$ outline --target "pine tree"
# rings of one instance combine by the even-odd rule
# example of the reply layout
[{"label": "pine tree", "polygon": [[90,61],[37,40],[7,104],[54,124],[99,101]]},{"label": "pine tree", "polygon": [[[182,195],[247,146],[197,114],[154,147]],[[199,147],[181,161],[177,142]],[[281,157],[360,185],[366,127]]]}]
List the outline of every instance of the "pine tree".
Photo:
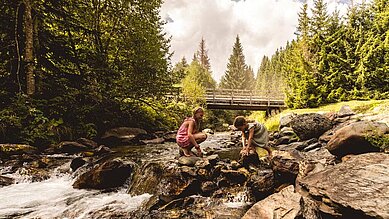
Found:
[{"label": "pine tree", "polygon": [[270,94],[272,97],[276,97],[280,99],[284,99],[284,95],[283,93],[285,88],[283,72],[282,73],[282,68],[283,58],[282,49],[278,50],[278,48],[275,53],[271,58],[271,71],[272,69],[271,84],[269,85],[270,89]]},{"label": "pine tree", "polygon": [[208,72],[211,72],[211,69],[210,60],[208,56],[208,50],[206,49],[205,42],[204,38],[202,38],[199,47],[199,49],[195,55],[196,55],[196,58],[199,62],[202,67],[208,70]]},{"label": "pine tree", "polygon": [[242,46],[240,42],[239,36],[237,36],[234,44],[232,53],[229,58],[229,61],[227,65],[227,69],[224,76],[223,77],[220,84],[220,87],[226,89],[248,89],[249,85],[247,83],[247,66],[245,62],[245,59]]},{"label": "pine tree", "polygon": [[260,94],[264,94],[267,93],[268,89],[267,90],[268,85],[267,83],[268,77],[267,77],[269,73],[271,64],[269,59],[267,56],[263,56],[260,66],[257,73],[256,85],[256,89]]},{"label": "pine tree", "polygon": [[250,90],[254,90],[255,88],[255,82],[256,82],[253,69],[251,66],[248,66],[246,70],[246,82],[245,82],[247,85],[246,89]]},{"label": "pine tree", "polygon": [[204,38],[202,38],[200,43],[199,46],[199,50],[195,52],[194,57],[192,62],[197,62],[200,66],[203,69],[199,69],[199,78],[200,76],[202,82],[201,83],[204,87],[212,89],[216,87],[216,81],[213,79],[211,69],[210,60],[208,56],[208,50],[206,49],[205,42]]},{"label": "pine tree", "polygon": [[309,35],[310,27],[309,25],[310,23],[308,15],[308,4],[306,3],[304,3],[301,9],[301,12],[298,13],[298,23],[297,32],[296,34],[300,37],[298,38],[307,39]]},{"label": "pine tree", "polygon": [[367,39],[361,48],[361,61],[356,72],[358,75],[356,83],[360,86],[364,96],[371,98],[387,98],[389,95],[389,69],[388,65],[389,61],[389,5],[388,1],[382,0],[375,0],[372,4],[371,12],[374,19],[372,23],[372,27],[367,34]]}]

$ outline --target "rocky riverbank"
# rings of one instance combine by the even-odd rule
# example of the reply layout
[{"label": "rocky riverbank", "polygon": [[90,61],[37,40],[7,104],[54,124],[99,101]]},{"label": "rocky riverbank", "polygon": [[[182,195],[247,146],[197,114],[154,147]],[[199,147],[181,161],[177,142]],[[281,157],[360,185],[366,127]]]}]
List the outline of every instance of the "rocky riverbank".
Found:
[{"label": "rocky riverbank", "polygon": [[347,107],[343,107],[339,112],[322,114],[315,113],[298,115],[291,114],[281,118],[279,130],[270,134],[270,144],[274,149],[271,160],[267,161],[254,156],[239,158],[239,133],[232,132],[221,135],[210,135],[208,141],[203,143],[204,158],[187,158],[178,156],[177,147],[174,143],[174,133],[160,133],[150,134],[142,130],[129,128],[119,128],[106,133],[98,143],[85,139],[80,139],[75,142],[62,142],[43,151],[29,145],[0,145],[1,169],[0,186],[7,186],[19,181],[11,175],[16,172],[28,176],[31,181],[39,181],[49,178],[51,170],[61,167],[60,172],[70,174],[74,178],[73,188],[114,192],[119,188],[126,188],[129,195],[134,196],[147,193],[153,195],[135,211],[116,211],[107,216],[113,218],[287,218],[389,218],[389,189],[389,157],[388,150],[389,132],[387,115],[357,115]]}]

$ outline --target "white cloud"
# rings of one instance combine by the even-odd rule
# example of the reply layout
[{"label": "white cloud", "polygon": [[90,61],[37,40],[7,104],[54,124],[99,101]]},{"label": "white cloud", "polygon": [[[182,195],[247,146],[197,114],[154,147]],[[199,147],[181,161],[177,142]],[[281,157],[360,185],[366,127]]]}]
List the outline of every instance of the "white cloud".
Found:
[{"label": "white cloud", "polygon": [[[243,0],[239,1],[225,0],[166,0],[161,9],[161,16],[166,19],[169,18],[170,22],[165,25],[165,30],[167,34],[172,36],[171,49],[174,53],[172,63],[174,64],[184,56],[191,62],[194,52],[198,49],[202,36],[205,40],[206,46],[211,63],[214,78],[218,81],[225,72],[229,57],[237,35],[238,33],[240,38],[247,64],[251,65],[256,73],[263,55],[271,56],[279,48],[286,45],[286,42],[295,38],[294,34],[298,21],[298,13],[302,5],[300,1],[286,0]],[[344,0],[327,0],[328,8],[332,12],[336,7],[343,15],[347,9],[347,5]],[[309,0],[310,6],[313,0]]]}]

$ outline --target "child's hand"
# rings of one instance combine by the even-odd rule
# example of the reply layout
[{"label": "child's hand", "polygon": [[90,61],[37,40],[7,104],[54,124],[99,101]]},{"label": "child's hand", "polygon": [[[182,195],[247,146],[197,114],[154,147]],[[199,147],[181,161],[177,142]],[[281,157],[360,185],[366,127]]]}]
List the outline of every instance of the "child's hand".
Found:
[{"label": "child's hand", "polygon": [[249,154],[249,149],[247,148],[243,148],[240,152],[241,155],[246,156]]},{"label": "child's hand", "polygon": [[197,149],[197,153],[198,157],[203,157],[203,154],[199,146],[198,148],[195,149]]}]

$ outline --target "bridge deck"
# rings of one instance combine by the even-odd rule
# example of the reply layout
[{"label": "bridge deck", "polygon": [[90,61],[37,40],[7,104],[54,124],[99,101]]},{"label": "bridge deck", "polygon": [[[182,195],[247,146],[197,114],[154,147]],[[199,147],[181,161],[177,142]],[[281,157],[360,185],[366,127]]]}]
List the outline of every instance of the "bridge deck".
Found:
[{"label": "bridge deck", "polygon": [[282,96],[276,97],[270,97],[260,96],[251,91],[245,90],[230,90],[224,89],[226,90],[207,90],[205,97],[206,101],[207,107],[211,109],[230,109],[263,110],[282,109],[286,107]]}]

